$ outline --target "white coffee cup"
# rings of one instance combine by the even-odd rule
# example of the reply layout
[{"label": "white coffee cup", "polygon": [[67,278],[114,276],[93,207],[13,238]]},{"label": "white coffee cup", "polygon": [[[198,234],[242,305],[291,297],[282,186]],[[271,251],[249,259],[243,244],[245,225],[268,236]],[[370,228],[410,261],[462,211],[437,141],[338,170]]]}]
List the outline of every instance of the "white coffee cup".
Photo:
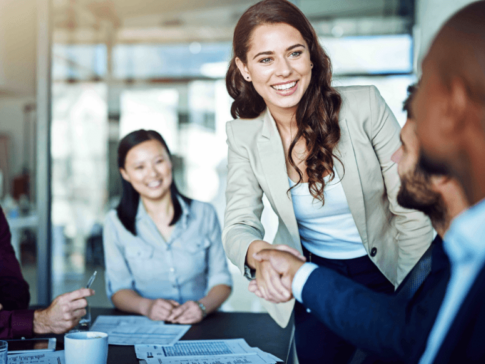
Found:
[{"label": "white coffee cup", "polygon": [[64,336],[65,356],[66,364],[106,364],[108,355],[108,334],[101,332],[93,332],[89,331],[87,332],[79,332],[69,333]]}]

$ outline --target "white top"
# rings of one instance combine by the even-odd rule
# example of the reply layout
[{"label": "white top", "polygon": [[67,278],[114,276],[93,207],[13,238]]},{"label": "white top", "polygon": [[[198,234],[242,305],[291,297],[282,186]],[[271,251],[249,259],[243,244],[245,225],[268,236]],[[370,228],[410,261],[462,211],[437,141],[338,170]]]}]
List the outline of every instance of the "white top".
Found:
[{"label": "white top", "polygon": [[[350,211],[348,203],[338,175],[335,171],[335,178],[329,183],[330,176],[325,177],[324,197],[325,201],[324,205],[310,194],[308,183],[302,183],[291,190],[294,211],[298,224],[301,241],[304,247],[312,253],[318,256],[331,259],[352,259],[367,255],[366,251]],[[296,184],[289,177],[289,181],[291,188]]]}]

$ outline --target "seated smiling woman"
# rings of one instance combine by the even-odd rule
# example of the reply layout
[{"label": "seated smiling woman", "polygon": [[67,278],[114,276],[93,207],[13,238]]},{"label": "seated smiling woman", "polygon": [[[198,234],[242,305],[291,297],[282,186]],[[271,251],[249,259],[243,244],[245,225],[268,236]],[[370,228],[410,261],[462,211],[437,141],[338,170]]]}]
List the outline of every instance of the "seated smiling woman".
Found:
[{"label": "seated smiling woman", "polygon": [[143,315],[153,320],[162,320],[176,323],[187,324],[199,322],[209,313],[217,309],[230,295],[232,283],[221,241],[221,231],[215,210],[210,204],[190,199],[180,194],[172,178],[172,167],[170,151],[160,134],[152,130],[137,130],[122,138],[118,148],[118,164],[122,179],[123,194],[117,209],[109,212],[104,226],[104,244],[106,264],[106,280],[107,294],[118,309]]}]

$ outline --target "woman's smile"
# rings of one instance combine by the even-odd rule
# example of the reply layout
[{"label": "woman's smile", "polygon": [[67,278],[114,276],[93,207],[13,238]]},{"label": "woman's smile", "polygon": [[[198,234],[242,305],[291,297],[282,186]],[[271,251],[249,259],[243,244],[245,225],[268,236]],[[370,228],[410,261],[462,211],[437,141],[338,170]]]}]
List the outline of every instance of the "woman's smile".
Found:
[{"label": "woman's smile", "polygon": [[148,187],[152,189],[156,189],[159,188],[162,184],[162,180],[160,179],[158,180],[156,180],[151,182],[147,184],[147,188]]},{"label": "woman's smile", "polygon": [[278,94],[282,96],[289,96],[291,95],[297,90],[298,80],[296,81],[290,81],[282,83],[271,85],[271,86],[277,93]]}]

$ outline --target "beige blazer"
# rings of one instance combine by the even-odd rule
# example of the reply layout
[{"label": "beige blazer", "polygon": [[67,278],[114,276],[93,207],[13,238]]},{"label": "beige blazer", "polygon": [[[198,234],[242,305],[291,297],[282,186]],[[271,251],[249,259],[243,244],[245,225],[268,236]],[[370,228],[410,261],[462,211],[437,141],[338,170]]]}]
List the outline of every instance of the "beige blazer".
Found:
[{"label": "beige blazer", "polygon": [[[396,199],[400,184],[396,163],[391,161],[391,156],[400,146],[400,126],[375,87],[371,86],[337,87],[343,101],[339,117],[341,137],[334,154],[338,156],[344,165],[334,158],[335,168],[341,181],[353,217],[363,243],[368,253],[374,248],[376,255],[370,257],[383,274],[396,286],[400,283],[426,250],[432,241],[432,229],[429,219],[419,212],[402,208],[397,203]],[[256,119],[238,119],[228,122],[226,126],[228,149],[228,173],[226,197],[225,225],[223,231],[223,243],[227,256],[243,273],[247,249],[251,242],[264,239],[264,229],[260,220],[263,208],[262,196],[264,192],[278,217],[279,225],[273,244],[285,244],[301,251],[299,231],[293,208],[288,179],[283,145],[274,120],[269,112],[265,111]],[[280,326],[287,326],[294,304],[292,300],[282,304],[263,303],[271,315]]]}]

